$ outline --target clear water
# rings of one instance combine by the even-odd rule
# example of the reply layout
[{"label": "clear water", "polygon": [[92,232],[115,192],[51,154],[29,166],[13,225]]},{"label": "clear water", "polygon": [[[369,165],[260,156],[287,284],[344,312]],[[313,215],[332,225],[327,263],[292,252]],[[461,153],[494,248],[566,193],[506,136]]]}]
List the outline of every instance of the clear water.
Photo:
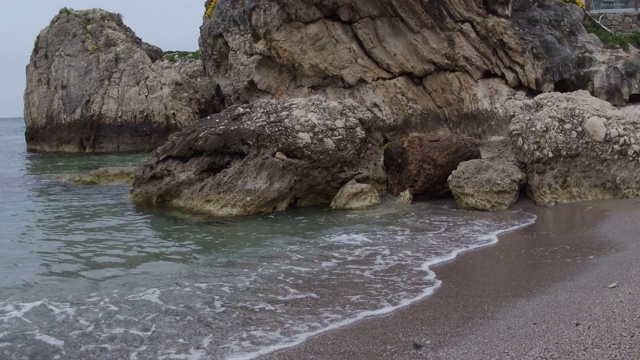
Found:
[{"label": "clear water", "polygon": [[334,212],[312,209],[243,218],[221,219],[175,210],[138,207],[128,199],[129,187],[117,185],[96,187],[79,186],[56,179],[56,175],[89,171],[102,166],[125,166],[135,164],[144,155],[83,155],[37,154],[25,152],[23,119],[1,119],[0,124],[0,334],[0,358],[15,359],[205,359],[250,358],[303,341],[306,337],[373,315],[388,312],[429,295],[440,284],[428,266],[453,257],[458,252],[494,242],[498,233],[532,223],[533,215],[517,211],[489,213],[458,211],[450,200],[401,207],[390,202],[372,210],[356,212]]}]

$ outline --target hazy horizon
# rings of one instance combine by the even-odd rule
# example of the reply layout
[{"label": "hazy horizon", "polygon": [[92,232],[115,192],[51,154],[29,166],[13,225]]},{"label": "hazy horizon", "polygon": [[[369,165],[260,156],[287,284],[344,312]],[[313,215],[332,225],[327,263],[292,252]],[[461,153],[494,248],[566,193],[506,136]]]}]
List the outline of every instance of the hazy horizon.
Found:
[{"label": "hazy horizon", "polygon": [[204,11],[204,1],[165,0],[161,1],[141,0],[132,1],[122,0],[100,1],[92,0],[0,0],[3,10],[0,15],[0,48],[5,49],[0,57],[0,118],[24,117],[23,96],[26,84],[25,68],[29,61],[34,42],[38,34],[64,6],[78,10],[99,7],[109,11],[122,14],[124,22],[145,42],[158,46],[164,50],[187,50],[192,51],[198,49],[199,29]]}]

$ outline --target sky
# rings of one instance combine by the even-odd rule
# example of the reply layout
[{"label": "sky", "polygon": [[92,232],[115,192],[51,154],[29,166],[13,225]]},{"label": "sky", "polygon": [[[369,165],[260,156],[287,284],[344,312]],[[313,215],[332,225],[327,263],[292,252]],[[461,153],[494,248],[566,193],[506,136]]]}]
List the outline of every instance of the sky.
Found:
[{"label": "sky", "polygon": [[39,33],[64,6],[77,10],[99,7],[109,11],[122,14],[124,22],[145,42],[158,46],[164,50],[187,50],[192,51],[198,49],[199,27],[202,23],[202,18],[204,11],[204,0],[42,0],[0,0],[0,63],[0,118],[9,117],[23,117],[23,97],[26,79],[25,68],[28,63],[35,39]]}]

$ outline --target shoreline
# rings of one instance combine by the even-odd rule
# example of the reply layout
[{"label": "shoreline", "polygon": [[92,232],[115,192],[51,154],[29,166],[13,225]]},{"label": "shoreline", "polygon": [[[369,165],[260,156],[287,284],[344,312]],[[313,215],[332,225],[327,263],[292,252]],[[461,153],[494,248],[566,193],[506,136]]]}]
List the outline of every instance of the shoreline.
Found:
[{"label": "shoreline", "polygon": [[[439,263],[432,268],[441,284],[433,294],[387,314],[368,318],[310,337],[299,345],[266,354],[259,359],[361,359],[384,358],[404,359],[507,358],[553,358],[559,355],[575,358],[591,358],[590,349],[598,349],[594,358],[607,358],[607,350],[617,351],[624,346],[607,347],[608,337],[591,331],[600,327],[608,335],[615,334],[621,320],[616,317],[605,317],[602,312],[626,313],[622,319],[636,318],[635,326],[626,331],[628,347],[615,358],[640,358],[640,325],[640,271],[635,265],[640,256],[640,246],[635,238],[640,226],[635,223],[640,217],[640,206],[637,199],[584,202],[558,205],[550,208],[537,207],[529,201],[522,201],[513,208],[533,213],[538,217],[534,224],[498,235],[499,241],[495,244],[461,252],[451,260]],[[615,296],[629,288],[639,291],[624,292],[625,306],[619,306],[620,300]],[[607,288],[613,282],[618,282],[617,288]],[[599,278],[607,274],[609,279]]]},{"label": "shoreline", "polygon": [[[424,279],[434,281],[436,285],[424,289],[422,293],[413,298],[404,300],[398,305],[391,307],[386,307],[374,310],[368,310],[358,313],[356,317],[346,319],[342,321],[332,324],[327,327],[310,333],[306,333],[288,342],[265,348],[255,352],[241,354],[237,356],[232,356],[227,359],[232,360],[241,360],[258,359],[271,354],[294,348],[303,344],[308,340],[336,330],[351,326],[356,323],[361,321],[389,315],[397,311],[427,299],[432,296],[442,286],[442,282],[438,277],[434,269],[444,264],[453,262],[462,254],[479,250],[497,244],[500,240],[500,236],[533,225],[537,219],[535,215],[531,222],[514,226],[509,228],[482,235],[480,239],[487,239],[486,243],[458,249],[453,251],[447,255],[435,258],[424,263],[421,268],[425,273]],[[511,211],[514,209],[510,209],[506,211]]]}]

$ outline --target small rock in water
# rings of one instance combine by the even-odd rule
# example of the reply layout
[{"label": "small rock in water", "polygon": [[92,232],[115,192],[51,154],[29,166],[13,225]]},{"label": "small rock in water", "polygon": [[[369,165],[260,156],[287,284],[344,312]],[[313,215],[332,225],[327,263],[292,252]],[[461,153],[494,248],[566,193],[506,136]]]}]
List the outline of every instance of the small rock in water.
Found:
[{"label": "small rock in water", "polygon": [[609,284],[608,287],[610,289],[616,288],[618,285],[615,281],[614,283]]},{"label": "small rock in water", "polygon": [[415,342],[414,340],[413,344],[413,348],[417,350],[423,348],[424,346],[424,345],[418,342]]},{"label": "small rock in water", "polygon": [[396,199],[397,204],[398,203],[410,205],[413,201],[413,197],[414,198],[411,192],[407,189],[401,193],[400,194]]}]

